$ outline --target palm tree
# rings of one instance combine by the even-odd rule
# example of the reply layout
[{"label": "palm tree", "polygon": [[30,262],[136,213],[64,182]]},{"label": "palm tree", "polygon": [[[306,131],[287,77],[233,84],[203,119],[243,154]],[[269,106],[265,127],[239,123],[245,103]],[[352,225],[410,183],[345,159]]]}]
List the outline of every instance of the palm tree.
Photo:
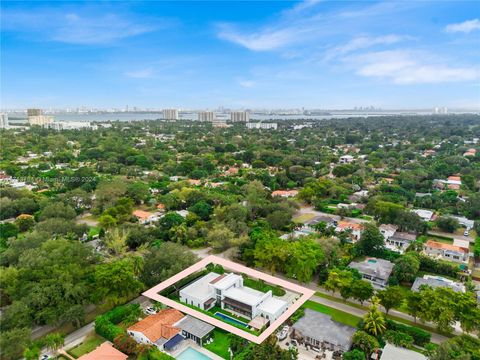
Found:
[{"label": "palm tree", "polygon": [[57,333],[51,333],[45,337],[45,344],[48,349],[56,353],[58,349],[60,349],[64,344],[65,337],[63,334]]},{"label": "palm tree", "polygon": [[382,312],[378,309],[379,299],[376,297],[372,297],[372,304],[369,309],[369,311],[365,314],[364,319],[364,328],[368,333],[372,335],[377,336],[383,333],[386,329],[385,318]]}]

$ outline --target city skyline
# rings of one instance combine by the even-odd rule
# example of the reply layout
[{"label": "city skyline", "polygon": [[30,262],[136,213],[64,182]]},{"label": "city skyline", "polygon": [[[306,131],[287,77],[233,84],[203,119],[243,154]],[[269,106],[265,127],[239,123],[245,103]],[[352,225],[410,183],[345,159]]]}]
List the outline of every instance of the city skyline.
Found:
[{"label": "city skyline", "polygon": [[197,2],[90,3],[86,2],[2,2],[2,108],[62,108],[71,107],[124,108],[127,103],[142,108],[171,108],[212,109],[222,105],[231,109],[262,108],[352,109],[363,105],[392,109],[448,107],[453,108],[478,108],[480,103],[479,68],[480,51],[478,46],[480,34],[479,8],[472,2],[326,2],[312,0],[301,2]]}]

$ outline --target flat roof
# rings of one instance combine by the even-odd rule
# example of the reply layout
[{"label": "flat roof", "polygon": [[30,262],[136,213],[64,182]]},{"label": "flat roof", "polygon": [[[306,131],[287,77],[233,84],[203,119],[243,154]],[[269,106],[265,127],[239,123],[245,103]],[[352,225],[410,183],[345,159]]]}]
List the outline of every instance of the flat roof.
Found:
[{"label": "flat roof", "polygon": [[215,327],[210,324],[200,320],[190,315],[186,315],[185,317],[175,324],[175,326],[185,331],[198,337],[198,338],[202,338],[211,332]]},{"label": "flat roof", "polygon": [[[267,274],[219,257],[212,255],[205,258],[161,283],[144,292],[143,295],[151,299],[162,303],[210,324],[248,340],[257,344],[261,343],[269,336],[312,296],[314,295],[315,291],[285,280]],[[212,263],[223,266],[223,268],[238,273],[243,273],[250,277],[265,281],[270,284],[276,285],[301,295],[299,299],[295,302],[265,330],[258,336],[238,328],[232,325],[196,310],[177,301],[168,298],[159,294],[162,291],[188,276],[205,268],[207,265]]]},{"label": "flat roof", "polygon": [[404,348],[397,347],[388,343],[387,343],[384,348],[381,355],[380,360],[426,360],[427,358],[423,355],[415,351]]},{"label": "flat roof", "polygon": [[214,285],[214,287],[220,289],[224,289],[230,286],[236,282],[242,276],[232,273],[228,273],[230,274],[227,274],[216,282],[215,283],[212,282]]},{"label": "flat roof", "polygon": [[280,299],[274,297],[270,297],[262,303],[259,307],[260,310],[273,314],[284,307],[287,303],[284,301]]},{"label": "flat roof", "polygon": [[179,291],[189,296],[195,297],[201,299],[206,299],[211,297],[212,292],[208,285],[214,280],[218,278],[221,275],[211,272],[196,280],[192,283],[181,289]]},{"label": "flat roof", "polygon": [[360,272],[366,274],[384,279],[388,279],[393,269],[394,264],[389,261],[383,259],[375,258],[368,258],[361,262],[351,262],[348,266],[351,268],[357,269]]},{"label": "flat roof", "polygon": [[254,306],[258,303],[265,294],[259,291],[246,287],[240,288],[232,288],[228,290],[224,293],[224,296],[229,298],[249,305]]}]

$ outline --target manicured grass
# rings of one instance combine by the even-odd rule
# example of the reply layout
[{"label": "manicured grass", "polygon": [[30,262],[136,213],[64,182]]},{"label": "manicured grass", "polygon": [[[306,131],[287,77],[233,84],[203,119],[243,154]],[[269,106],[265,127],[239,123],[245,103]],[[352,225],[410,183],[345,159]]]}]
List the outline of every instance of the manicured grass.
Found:
[{"label": "manicured grass", "polygon": [[356,316],[324,305],[313,301],[307,300],[302,307],[306,308],[326,314],[331,316],[333,320],[343,324],[351,326],[356,328],[358,324],[362,319]]},{"label": "manicured grass", "polygon": [[90,227],[88,234],[88,236],[93,237],[91,236],[98,235],[100,232],[100,228],[98,227]]},{"label": "manicured grass", "polygon": [[101,344],[106,341],[104,338],[96,334],[95,334],[88,337],[79,345],[67,351],[69,352],[67,353],[74,357],[77,358],[83,355],[92,351]]},{"label": "manicured grass", "polygon": [[293,218],[293,222],[298,223],[304,223],[314,218],[315,216],[315,214],[311,213],[305,213],[297,217]]},{"label": "manicured grass", "polygon": [[212,352],[225,359],[230,359],[230,355],[228,351],[230,344],[230,338],[228,333],[220,329],[215,329],[212,334],[214,341],[209,344],[204,344],[203,347]]},{"label": "manicured grass", "polygon": [[265,293],[271,290],[273,295],[278,296],[282,296],[286,294],[286,291],[282,288],[278,286],[270,285],[260,280],[257,280],[249,278],[245,276],[244,277],[244,283],[243,283],[245,287],[249,287],[251,288]]}]

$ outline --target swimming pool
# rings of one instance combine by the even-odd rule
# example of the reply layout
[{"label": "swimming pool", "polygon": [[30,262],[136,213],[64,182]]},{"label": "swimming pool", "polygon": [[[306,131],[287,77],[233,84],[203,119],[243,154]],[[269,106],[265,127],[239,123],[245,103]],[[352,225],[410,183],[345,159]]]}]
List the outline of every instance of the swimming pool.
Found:
[{"label": "swimming pool", "polygon": [[225,314],[218,312],[217,311],[214,315],[222,319],[227,322],[247,328],[248,328],[248,325],[245,323],[241,321],[231,317]]},{"label": "swimming pool", "polygon": [[178,360],[212,360],[211,358],[204,354],[191,347],[188,347],[183,351],[175,358]]}]

